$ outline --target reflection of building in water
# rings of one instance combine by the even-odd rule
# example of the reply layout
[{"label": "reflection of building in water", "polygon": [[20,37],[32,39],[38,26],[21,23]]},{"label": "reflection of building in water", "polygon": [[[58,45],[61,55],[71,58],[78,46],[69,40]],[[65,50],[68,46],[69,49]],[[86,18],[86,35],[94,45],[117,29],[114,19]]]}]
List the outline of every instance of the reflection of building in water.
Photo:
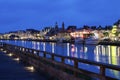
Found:
[{"label": "reflection of building in water", "polygon": [[[97,55],[96,54],[96,59],[97,61],[102,61],[100,60],[101,58],[103,63],[104,62],[108,62],[110,64],[116,65],[120,65],[120,52],[119,54],[120,50],[120,47],[116,46],[109,46],[100,45],[96,46],[96,47],[95,51]],[[120,73],[119,72],[114,70],[110,70],[114,75],[115,77],[119,77]],[[106,60],[107,61],[105,61],[105,60]]]},{"label": "reflection of building in water", "polygon": [[[83,46],[74,45],[74,44],[67,43],[67,56],[75,57],[78,58],[86,58],[87,54],[87,50],[88,50],[86,46],[85,45],[83,50]],[[79,57],[78,56],[79,54]]]},{"label": "reflection of building in water", "polygon": [[24,46],[25,41],[23,39],[22,42],[22,46]]},{"label": "reflection of building in water", "polygon": [[40,42],[37,42],[37,50],[40,50]]},{"label": "reflection of building in water", "polygon": [[118,58],[119,59],[118,57],[120,57],[120,52],[119,54],[120,50],[120,47],[114,46],[109,46],[100,45],[96,46],[96,48],[94,52],[95,52],[96,56],[96,60],[99,61],[98,56],[101,57],[99,56],[105,57],[101,59],[107,58],[106,59],[108,58],[108,63],[111,64],[118,65],[119,64],[118,60],[119,62]]},{"label": "reflection of building in water", "polygon": [[76,46],[72,44],[71,47],[71,56],[74,57],[78,57],[77,52],[77,47],[74,47]]},{"label": "reflection of building in water", "polygon": [[84,46],[80,48],[80,52],[82,53],[86,53],[88,50],[88,48]]},{"label": "reflection of building in water", "polygon": [[76,57],[78,57],[77,52],[78,51],[76,46],[74,44],[70,45],[71,44],[67,43],[67,56]]},{"label": "reflection of building in water", "polygon": [[55,43],[52,43],[52,53],[56,52],[55,51]]},{"label": "reflection of building in water", "polygon": [[80,56],[79,54],[80,58],[82,58],[87,59],[88,57],[87,50],[88,52],[88,46],[87,48],[84,44],[83,46],[81,46],[77,49],[79,49]]},{"label": "reflection of building in water", "polygon": [[67,56],[70,56],[70,50],[69,52],[70,48],[69,45],[71,44],[67,43]]},{"label": "reflection of building in water", "polygon": [[[67,43],[67,56],[74,57],[78,58],[77,52],[77,48],[74,44],[70,45],[70,43]],[[73,64],[73,61],[68,59],[68,63],[71,64]]]},{"label": "reflection of building in water", "polygon": [[97,48],[94,50],[94,54],[95,52],[97,56],[95,58],[96,61],[99,61],[99,56],[98,56],[101,52],[100,47],[99,49],[99,45],[95,47]]},{"label": "reflection of building in water", "polygon": [[44,41],[43,43],[43,51],[47,50],[46,49],[46,45]]},{"label": "reflection of building in water", "polygon": [[117,65],[118,64],[117,61],[117,57],[116,59],[117,55],[117,51],[116,53],[117,49],[116,51],[117,47],[115,46],[111,46],[111,62],[112,64]]},{"label": "reflection of building in water", "polygon": [[32,41],[32,48],[35,49],[36,49],[36,42],[34,41]]},{"label": "reflection of building in water", "polygon": [[[117,48],[118,50],[117,46],[111,46],[111,55],[112,55],[111,59],[111,63],[115,65],[118,65],[119,64],[117,60],[118,60],[117,55],[118,57],[117,52]],[[114,75],[117,77],[119,76],[119,75],[118,71],[113,70]]]},{"label": "reflection of building in water", "polygon": [[[70,43],[67,43],[67,56],[70,56],[70,50],[69,52],[70,48]],[[68,60],[68,63],[70,63],[70,60]]]}]

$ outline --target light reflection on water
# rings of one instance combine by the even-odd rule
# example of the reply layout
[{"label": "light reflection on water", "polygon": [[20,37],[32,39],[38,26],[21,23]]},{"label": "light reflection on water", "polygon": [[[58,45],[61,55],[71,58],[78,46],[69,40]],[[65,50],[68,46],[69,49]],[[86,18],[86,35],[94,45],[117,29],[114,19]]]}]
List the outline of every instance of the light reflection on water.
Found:
[{"label": "light reflection on water", "polygon": [[[46,51],[53,53],[59,54],[60,55],[73,57],[86,59],[95,61],[99,62],[110,63],[108,64],[119,65],[120,67],[120,47],[116,46],[112,46],[108,45],[109,46],[103,45],[85,45],[83,46],[82,44],[78,44],[62,43],[64,44],[58,43],[47,43],[43,42],[27,41],[12,41],[6,40],[8,41],[4,41],[8,43],[17,45],[26,47],[35,49],[39,50]],[[98,72],[99,67],[95,66],[90,66],[86,64],[79,63],[79,68],[87,69],[94,72],[98,73],[99,71]],[[120,79],[120,72],[111,70],[107,70],[107,75],[113,76],[114,77],[118,77],[116,78]],[[69,64],[73,65],[74,63],[74,62],[70,60],[69,60],[64,61],[68,64]]]}]

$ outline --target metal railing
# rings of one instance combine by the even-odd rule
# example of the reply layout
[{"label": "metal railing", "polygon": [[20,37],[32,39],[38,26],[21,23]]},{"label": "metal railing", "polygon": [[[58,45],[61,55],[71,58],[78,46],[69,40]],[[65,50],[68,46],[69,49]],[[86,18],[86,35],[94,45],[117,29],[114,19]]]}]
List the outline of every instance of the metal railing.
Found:
[{"label": "metal railing", "polygon": [[[117,79],[110,76],[107,76],[106,73],[106,69],[110,69],[120,71],[120,66],[108,64],[103,63],[99,62],[91,61],[84,59],[79,59],[72,57],[63,56],[56,54],[51,53],[49,52],[37,50],[23,47],[9,44],[4,43],[0,43],[0,46],[5,50],[9,50],[15,52],[20,51],[22,53],[33,54],[37,56],[40,56],[42,54],[43,56],[41,57],[48,59],[48,61],[51,63],[55,63],[53,64],[60,66],[58,67],[62,67],[62,69],[66,68],[72,71],[73,71],[75,77],[76,75],[76,78],[79,73],[82,74],[92,77],[95,77],[100,79],[101,80],[117,80]],[[92,72],[87,70],[82,69],[78,67],[80,62],[81,63],[82,63],[90,65],[98,66],[99,68],[99,73]],[[75,63],[73,64],[75,65],[71,66],[65,63],[66,58],[67,60],[71,60]],[[49,61],[51,60],[56,62],[55,57],[59,57],[60,58],[60,62],[56,63]],[[50,58],[49,59],[45,56],[48,55],[50,55]],[[60,64],[61,62],[62,64],[62,65]],[[67,65],[69,66],[66,66]]]}]

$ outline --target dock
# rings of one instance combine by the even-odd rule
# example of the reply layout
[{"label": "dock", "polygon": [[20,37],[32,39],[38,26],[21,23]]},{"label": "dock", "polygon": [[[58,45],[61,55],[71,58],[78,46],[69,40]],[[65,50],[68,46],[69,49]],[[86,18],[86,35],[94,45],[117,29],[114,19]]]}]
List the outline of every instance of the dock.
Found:
[{"label": "dock", "polygon": [[49,77],[42,72],[32,71],[28,70],[27,67],[29,66],[27,66],[21,62],[13,60],[15,59],[8,56],[8,55],[2,52],[0,52],[0,80],[50,80],[50,77]]}]

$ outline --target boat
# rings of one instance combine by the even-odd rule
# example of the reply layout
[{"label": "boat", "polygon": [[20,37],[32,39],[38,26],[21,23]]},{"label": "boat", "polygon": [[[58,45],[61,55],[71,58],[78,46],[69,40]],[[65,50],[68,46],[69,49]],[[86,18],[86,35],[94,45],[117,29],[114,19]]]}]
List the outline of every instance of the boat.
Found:
[{"label": "boat", "polygon": [[75,43],[83,43],[83,39],[79,37],[75,38]]},{"label": "boat", "polygon": [[85,39],[85,44],[98,44],[99,43],[99,39],[94,37],[90,37]]},{"label": "boat", "polygon": [[57,43],[64,43],[62,42],[66,39],[62,38],[58,38],[60,39],[57,39]]}]

